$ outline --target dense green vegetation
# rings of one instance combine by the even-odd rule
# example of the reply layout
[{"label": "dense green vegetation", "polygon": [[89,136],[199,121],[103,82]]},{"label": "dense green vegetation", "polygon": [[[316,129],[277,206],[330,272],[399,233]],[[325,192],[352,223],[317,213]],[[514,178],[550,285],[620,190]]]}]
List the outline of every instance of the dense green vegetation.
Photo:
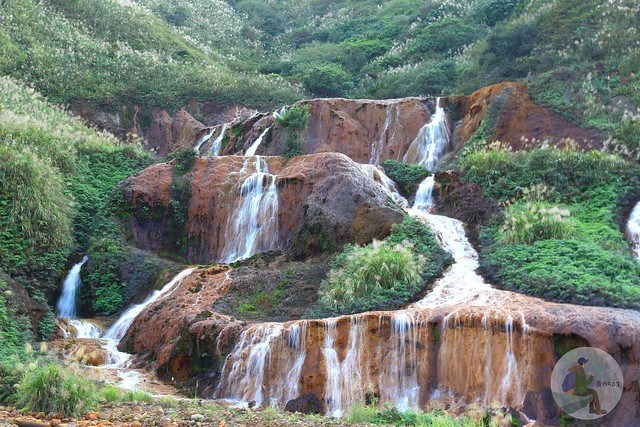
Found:
[{"label": "dense green vegetation", "polygon": [[[70,117],[62,110],[47,103],[34,91],[9,78],[1,78],[0,83],[0,209],[0,268],[28,291],[30,295],[46,305],[45,294],[48,298],[53,294],[66,267],[68,257],[72,252],[87,251],[99,220],[98,213],[107,200],[113,187],[124,178],[148,165],[153,159],[138,147],[122,143],[113,137],[89,129],[78,120]],[[46,318],[52,319],[50,310]],[[52,330],[50,326],[40,331]]]},{"label": "dense green vegetation", "polygon": [[319,304],[319,315],[323,312],[341,314],[372,310],[396,308],[407,302],[424,288],[425,284],[435,279],[451,261],[451,256],[442,249],[429,229],[419,221],[408,216],[399,224],[395,224],[389,237],[383,242],[376,241],[366,246],[347,245],[331,264],[331,269],[321,286]]},{"label": "dense green vegetation", "polygon": [[428,427],[432,426],[445,427],[469,427],[494,425],[491,422],[491,415],[487,414],[483,418],[482,422],[475,422],[467,418],[454,418],[448,415],[444,412],[437,411],[426,413],[418,413],[411,411],[402,412],[395,408],[380,408],[374,405],[357,405],[350,408],[346,416],[347,423],[366,423],[399,426],[413,426]]},{"label": "dense green vegetation", "polygon": [[309,106],[303,106],[297,105],[290,108],[280,117],[276,117],[276,122],[282,130],[284,134],[283,153],[284,157],[289,158],[303,154],[303,140],[302,135],[308,124],[309,114]]},{"label": "dense green vegetation", "polygon": [[[253,52],[249,42],[244,42],[242,37],[224,37],[224,43],[218,38],[227,33],[232,36],[233,19],[219,22],[222,29],[212,33],[208,24],[198,27],[207,32],[207,40],[192,39],[193,32],[181,30],[178,26],[209,21],[206,15],[199,17],[186,9],[182,11],[165,7],[158,1],[122,2],[115,0],[48,0],[41,2],[34,0],[16,0],[3,4],[0,14],[0,74],[9,74],[32,84],[53,102],[70,103],[86,100],[96,105],[111,107],[123,104],[138,103],[174,108],[182,105],[190,98],[224,103],[243,102],[258,104],[286,103],[298,98],[296,89],[276,76],[258,74],[228,67],[235,55],[234,50],[240,49],[244,52]],[[228,15],[234,15],[228,6],[220,8]],[[151,6],[155,14],[140,5]],[[226,53],[215,51],[222,46]],[[238,43],[228,43],[235,38]],[[211,2],[210,9],[217,5]]]},{"label": "dense green vegetation", "polygon": [[396,183],[400,192],[406,196],[412,195],[417,189],[421,182],[431,174],[426,167],[420,165],[401,162],[392,159],[388,159],[381,164],[388,177]]},{"label": "dense green vegetation", "polygon": [[466,155],[460,162],[464,179],[479,183],[487,195],[503,202],[506,208],[504,215],[483,229],[480,236],[482,263],[483,267],[496,283],[510,289],[559,301],[593,305],[610,305],[622,307],[640,307],[640,268],[633,258],[619,224],[619,202],[628,193],[637,191],[639,172],[637,166],[612,155],[599,152],[584,153],[546,149],[512,153],[500,150],[483,149]]}]

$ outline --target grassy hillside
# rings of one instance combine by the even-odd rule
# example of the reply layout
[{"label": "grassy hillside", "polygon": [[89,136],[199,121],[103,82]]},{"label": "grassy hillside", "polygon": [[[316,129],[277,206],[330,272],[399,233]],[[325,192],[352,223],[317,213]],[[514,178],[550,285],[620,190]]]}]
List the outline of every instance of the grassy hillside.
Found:
[{"label": "grassy hillside", "polygon": [[234,27],[233,20],[223,19],[223,15],[213,14],[221,19],[221,28],[216,32],[204,30],[210,37],[203,42],[190,36],[192,32],[179,30],[164,19],[172,19],[170,15],[162,15],[160,8],[155,8],[157,15],[134,2],[110,0],[16,0],[3,4],[0,10],[0,74],[9,74],[33,85],[53,102],[68,103],[87,100],[97,105],[111,107],[115,105],[134,102],[171,108],[182,105],[189,98],[225,103],[232,102],[245,102],[255,104],[285,103],[300,97],[294,87],[277,77],[230,69],[226,64],[236,45],[240,51],[251,51],[247,43],[229,44],[227,38],[217,39],[216,34],[231,34],[230,40],[238,38],[227,29]]},{"label": "grassy hillside", "polygon": [[465,94],[489,84],[512,80],[528,82],[538,102],[568,117],[580,125],[597,127],[613,138],[622,139],[635,146],[640,138],[640,120],[623,111],[640,108],[640,75],[636,72],[640,59],[640,6],[635,0],[614,0],[607,2],[595,0],[469,0],[461,1],[355,0],[344,2],[329,0],[284,0],[271,2],[229,1],[253,28],[252,37],[258,36],[269,55],[259,68],[266,73],[276,73],[302,84],[308,92],[320,96],[344,96],[386,98],[417,95]]},{"label": "grassy hillside", "polygon": [[38,93],[10,78],[4,77],[0,79],[0,269],[29,291],[30,295],[43,302],[56,290],[70,253],[87,250],[94,232],[94,222],[98,212],[108,199],[112,189],[119,181],[150,164],[154,160],[137,146],[121,144],[115,137],[88,129],[78,120],[70,117],[62,110],[46,102]]}]

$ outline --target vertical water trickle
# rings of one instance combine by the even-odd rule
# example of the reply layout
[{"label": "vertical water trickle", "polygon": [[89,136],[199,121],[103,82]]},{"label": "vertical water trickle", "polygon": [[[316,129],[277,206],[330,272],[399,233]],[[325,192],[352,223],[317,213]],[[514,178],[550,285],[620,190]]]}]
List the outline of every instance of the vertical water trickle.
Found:
[{"label": "vertical water trickle", "polygon": [[640,262],[640,202],[638,202],[631,213],[630,217],[627,224],[627,231],[630,241],[631,239],[632,248],[638,261]]},{"label": "vertical water trickle", "polygon": [[154,290],[142,303],[134,305],[125,311],[110,328],[105,335],[104,338],[117,341],[121,340],[137,316],[147,307],[162,297],[169,296],[189,274],[195,270],[195,268],[187,268],[181,272],[176,276],[162,288],[159,290]]},{"label": "vertical water trickle", "polygon": [[395,120],[396,126],[398,121],[400,109],[393,102],[387,105],[386,111],[386,115],[384,127],[377,140],[372,144],[370,157],[369,164],[374,165],[378,165],[381,157],[382,151],[386,142],[393,140],[393,134],[390,138],[388,135],[390,125],[395,112]]},{"label": "vertical water trickle", "polygon": [[229,123],[224,123],[222,126],[220,133],[216,139],[214,141],[210,149],[209,154],[213,156],[219,156],[220,154],[221,148],[221,144],[224,138],[229,125]]},{"label": "vertical water trickle", "polygon": [[255,155],[258,147],[260,146],[263,140],[267,133],[271,130],[272,126],[266,128],[252,144],[246,152],[245,155],[247,157],[251,157]]},{"label": "vertical water trickle", "polygon": [[420,386],[418,380],[418,372],[417,347],[419,326],[410,311],[393,312],[391,319],[391,348],[384,349],[387,353],[379,380],[379,388],[382,402],[391,404],[402,411],[419,408]]},{"label": "vertical water trickle", "polygon": [[337,323],[336,319],[327,319],[325,324],[326,336],[323,350],[327,374],[325,390],[325,401],[327,409],[327,415],[335,417],[341,417],[343,413],[342,402],[342,391],[340,378],[341,376],[341,367],[335,346],[335,341],[337,334],[336,327]]},{"label": "vertical water trickle", "polygon": [[246,158],[242,171],[255,170],[244,181],[240,189],[240,196],[234,210],[236,216],[228,222],[225,234],[225,245],[221,256],[222,261],[228,263],[248,258],[257,253],[277,248],[278,236],[278,194],[276,184],[276,175],[270,174],[266,160],[259,156]]},{"label": "vertical water trickle", "polygon": [[76,304],[77,292],[81,284],[80,271],[82,267],[89,258],[85,255],[81,261],[72,267],[64,281],[62,293],[57,303],[56,309],[59,318],[77,318]]},{"label": "vertical water trickle", "polygon": [[505,364],[506,362],[505,372],[500,385],[499,395],[501,402],[506,402],[509,394],[513,395],[517,394],[517,390],[519,386],[519,374],[517,360],[514,354],[514,341],[513,343],[514,327],[513,318],[510,315],[505,322],[505,331],[507,340],[507,344],[505,350]]},{"label": "vertical water trickle", "polygon": [[282,118],[285,114],[287,110],[287,108],[285,105],[278,110],[273,111],[272,116],[273,117],[277,119],[280,118]]},{"label": "vertical water trickle", "polygon": [[401,195],[399,193],[395,184],[381,169],[374,165],[370,164],[361,164],[360,166],[362,171],[374,181],[379,184],[394,202],[405,209],[409,207],[408,201]]}]

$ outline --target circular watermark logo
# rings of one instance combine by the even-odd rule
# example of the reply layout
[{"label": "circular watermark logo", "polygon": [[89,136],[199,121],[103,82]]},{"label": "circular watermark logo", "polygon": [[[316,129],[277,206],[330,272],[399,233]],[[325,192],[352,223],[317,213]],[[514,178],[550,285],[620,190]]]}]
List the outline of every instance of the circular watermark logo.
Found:
[{"label": "circular watermark logo", "polygon": [[554,399],[560,408],[569,415],[577,419],[590,420],[602,417],[613,410],[618,403],[623,393],[623,376],[619,365],[611,355],[599,349],[590,347],[582,347],[566,353],[555,366],[551,378],[551,388]]}]

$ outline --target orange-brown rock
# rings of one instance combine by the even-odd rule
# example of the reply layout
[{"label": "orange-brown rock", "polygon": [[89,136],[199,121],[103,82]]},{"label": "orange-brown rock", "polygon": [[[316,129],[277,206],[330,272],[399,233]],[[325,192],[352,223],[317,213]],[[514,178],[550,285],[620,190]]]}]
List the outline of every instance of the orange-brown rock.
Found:
[{"label": "orange-brown rock", "polygon": [[[358,163],[382,162],[387,159],[401,160],[410,145],[420,130],[429,120],[435,109],[435,98],[407,98],[391,100],[354,100],[338,98],[303,100],[295,105],[309,107],[309,121],[303,136],[304,142],[301,150],[306,154],[333,152],[343,153]],[[285,136],[276,125],[258,150],[258,154],[271,155],[282,155]],[[240,147],[245,151],[257,137],[260,132],[273,124],[273,118],[269,116],[256,124],[254,129],[246,130]]]},{"label": "orange-brown rock", "polygon": [[68,351],[68,357],[80,363],[90,366],[103,366],[107,361],[107,354],[98,341],[93,339],[76,339],[71,347]]},{"label": "orange-brown rock", "polygon": [[457,149],[461,149],[464,144],[478,129],[489,111],[493,110],[491,120],[496,122],[490,124],[494,129],[487,142],[501,141],[507,147],[515,150],[537,148],[544,145],[561,148],[574,146],[575,148],[586,149],[601,148],[602,138],[597,132],[578,127],[562,116],[535,103],[529,94],[525,84],[506,82],[482,88],[471,95],[447,98],[447,104],[454,109],[459,120],[455,130],[454,143]]},{"label": "orange-brown rock", "polygon": [[172,116],[165,110],[158,108],[153,110],[153,120],[149,128],[144,134],[144,144],[145,148],[156,153],[160,156],[164,156],[169,153],[185,148],[191,148],[197,136],[201,134],[205,127],[204,125],[196,120],[188,113],[184,109],[180,109]]},{"label": "orange-brown rock", "polygon": [[[244,325],[232,318],[215,314],[208,308],[225,292],[230,277],[224,272],[197,270],[167,298],[151,306],[137,319],[125,338],[125,345],[142,354],[153,356],[165,377],[180,380],[199,377],[201,389],[217,390],[216,396],[254,400],[259,389],[264,402],[275,401],[283,407],[291,400],[304,396],[315,397],[330,406],[332,397],[327,368],[327,336],[331,334],[340,371],[339,386],[342,408],[375,395],[382,403],[396,401],[399,394],[415,393],[412,398],[420,404],[463,409],[469,405],[510,407],[545,426],[559,421],[560,413],[550,392],[550,377],[557,359],[569,349],[581,346],[593,346],[609,352],[621,366],[625,381],[623,399],[599,425],[633,425],[640,417],[640,313],[636,311],[552,303],[515,293],[493,289],[477,295],[470,301],[433,308],[415,308],[394,312],[373,312],[330,319]],[[267,345],[269,349],[264,375],[252,364],[253,374],[246,378],[248,358],[257,351],[257,345]],[[236,346],[222,374],[223,356],[242,338],[247,345],[240,352]],[[305,357],[298,371],[292,371],[301,354]]]},{"label": "orange-brown rock", "polygon": [[[366,243],[389,234],[391,225],[402,220],[403,214],[378,185],[364,174],[358,165],[344,155],[335,152],[293,158],[286,162],[280,157],[266,157],[270,173],[275,174],[278,191],[278,247],[298,257],[333,248],[338,249],[346,243]],[[240,189],[249,172],[242,168],[247,158],[235,156],[197,158],[194,167],[188,176],[189,184],[188,216],[184,230],[186,245],[184,254],[191,262],[214,261],[220,260],[225,243],[225,234],[239,212]],[[174,178],[172,164],[157,164],[124,181],[120,187],[126,203],[130,205],[131,215],[125,218],[132,237],[138,247],[154,251],[171,250],[172,239],[179,239],[171,225],[173,213],[171,187]]]}]

